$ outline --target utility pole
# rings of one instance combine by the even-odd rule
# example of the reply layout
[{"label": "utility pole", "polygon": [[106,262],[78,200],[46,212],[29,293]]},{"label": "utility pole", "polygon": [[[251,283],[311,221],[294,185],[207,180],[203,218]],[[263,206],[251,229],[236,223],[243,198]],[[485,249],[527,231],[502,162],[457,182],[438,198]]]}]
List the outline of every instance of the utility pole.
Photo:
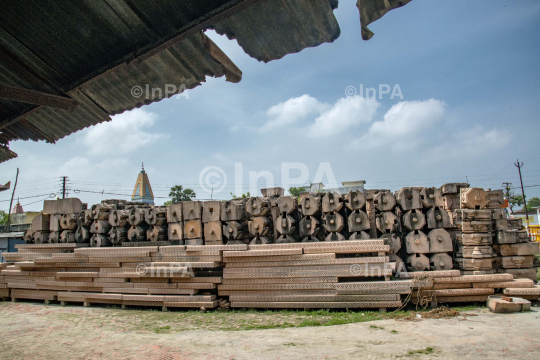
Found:
[{"label": "utility pole", "polygon": [[[506,194],[505,196],[508,202],[508,207],[510,207],[510,210],[513,212],[512,206],[511,208],[510,205],[510,194],[511,186],[512,184],[508,182],[503,182],[504,187],[505,185]],[[508,217],[508,209],[505,209],[505,212]]]},{"label": "utility pole", "polygon": [[527,209],[527,204],[525,195],[524,190],[523,184],[521,170],[522,165],[523,167],[523,162],[521,163],[520,164],[519,160],[518,158],[517,163],[513,164],[518,168],[519,173],[521,186],[523,199],[524,203],[525,212],[527,225],[527,231],[529,228],[529,219]]},{"label": "utility pole", "polygon": [[62,199],[64,199],[66,194],[66,178],[68,177],[64,176],[62,178]]},{"label": "utility pole", "polygon": [[10,230],[10,218],[12,207],[13,199],[17,184],[19,172],[19,168],[17,168],[16,178],[15,183],[12,194],[11,198],[10,205],[8,213],[8,218],[7,227],[8,233]]},{"label": "utility pole", "polygon": [[509,200],[510,196],[510,191],[512,183],[506,182],[501,183],[505,186],[506,194],[506,196]]}]

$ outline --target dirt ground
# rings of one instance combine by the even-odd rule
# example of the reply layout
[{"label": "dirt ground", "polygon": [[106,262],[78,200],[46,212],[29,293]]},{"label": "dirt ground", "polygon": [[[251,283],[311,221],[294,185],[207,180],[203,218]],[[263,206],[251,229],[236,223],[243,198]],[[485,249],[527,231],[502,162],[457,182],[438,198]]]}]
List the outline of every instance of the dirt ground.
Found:
[{"label": "dirt ground", "polygon": [[[474,359],[478,358],[495,359],[509,358],[518,359],[539,359],[540,341],[537,333],[540,328],[540,307],[533,307],[531,312],[515,314],[491,314],[486,308],[467,311],[478,316],[411,321],[382,320],[331,326],[246,330],[238,331],[235,322],[259,322],[257,313],[225,313],[205,315],[198,312],[167,312],[130,310],[124,311],[109,308],[49,305],[28,302],[18,303],[2,302],[0,306],[0,359],[217,359],[349,359],[353,358],[374,359],[402,358],[407,359]],[[286,322],[291,314],[283,314],[280,321]]]}]

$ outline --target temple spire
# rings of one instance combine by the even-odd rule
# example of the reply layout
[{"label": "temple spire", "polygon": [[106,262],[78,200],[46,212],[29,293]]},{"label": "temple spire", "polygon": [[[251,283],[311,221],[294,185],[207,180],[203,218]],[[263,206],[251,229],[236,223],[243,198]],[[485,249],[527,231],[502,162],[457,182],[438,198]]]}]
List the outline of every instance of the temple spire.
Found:
[{"label": "temple spire", "polygon": [[154,195],[149,180],[148,176],[144,169],[144,163],[142,163],[142,169],[138,175],[137,179],[132,196],[131,200],[133,201],[144,202],[149,204],[154,205]]}]

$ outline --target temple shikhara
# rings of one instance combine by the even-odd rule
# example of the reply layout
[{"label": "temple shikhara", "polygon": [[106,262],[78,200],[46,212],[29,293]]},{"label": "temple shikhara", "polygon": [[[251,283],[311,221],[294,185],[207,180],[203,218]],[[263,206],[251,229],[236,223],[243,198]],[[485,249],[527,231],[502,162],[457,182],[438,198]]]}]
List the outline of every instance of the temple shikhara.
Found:
[{"label": "temple shikhara", "polygon": [[147,203],[154,206],[154,195],[149,181],[148,176],[144,169],[144,162],[142,165],[142,169],[138,176],[131,199],[132,201],[143,202]]}]

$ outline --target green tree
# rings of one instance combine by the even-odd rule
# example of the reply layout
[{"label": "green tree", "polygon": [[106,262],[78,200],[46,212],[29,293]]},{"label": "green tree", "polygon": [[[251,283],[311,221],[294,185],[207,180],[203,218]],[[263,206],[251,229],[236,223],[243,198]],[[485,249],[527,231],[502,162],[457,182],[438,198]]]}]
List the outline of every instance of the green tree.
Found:
[{"label": "green tree", "polygon": [[531,210],[536,207],[540,207],[540,198],[536,197],[533,197],[529,199],[527,203],[527,209],[530,210]]},{"label": "green tree", "polygon": [[242,198],[247,198],[251,197],[250,194],[250,192],[245,193],[247,194],[243,194],[241,195],[243,196],[239,197],[235,195],[231,192],[230,193],[233,199]]},{"label": "green tree", "polygon": [[514,211],[513,208],[515,207],[519,207],[523,205],[524,205],[523,196],[521,195],[517,195],[514,193],[513,192],[509,192],[509,205],[511,213],[515,212]]},{"label": "green tree", "polygon": [[191,201],[196,197],[196,193],[191,189],[184,189],[182,185],[177,185],[172,187],[171,186],[171,190],[169,194],[169,197],[171,197],[171,204],[174,204],[183,201]]},{"label": "green tree", "polygon": [[8,213],[6,211],[2,210],[0,210],[0,225],[8,225]]},{"label": "green tree", "polygon": [[167,200],[169,201],[165,201],[163,205],[165,206],[169,206],[173,204],[172,200]]},{"label": "green tree", "polygon": [[303,187],[292,187],[288,190],[290,195],[295,197],[298,199],[301,193],[306,191],[307,190]]}]

